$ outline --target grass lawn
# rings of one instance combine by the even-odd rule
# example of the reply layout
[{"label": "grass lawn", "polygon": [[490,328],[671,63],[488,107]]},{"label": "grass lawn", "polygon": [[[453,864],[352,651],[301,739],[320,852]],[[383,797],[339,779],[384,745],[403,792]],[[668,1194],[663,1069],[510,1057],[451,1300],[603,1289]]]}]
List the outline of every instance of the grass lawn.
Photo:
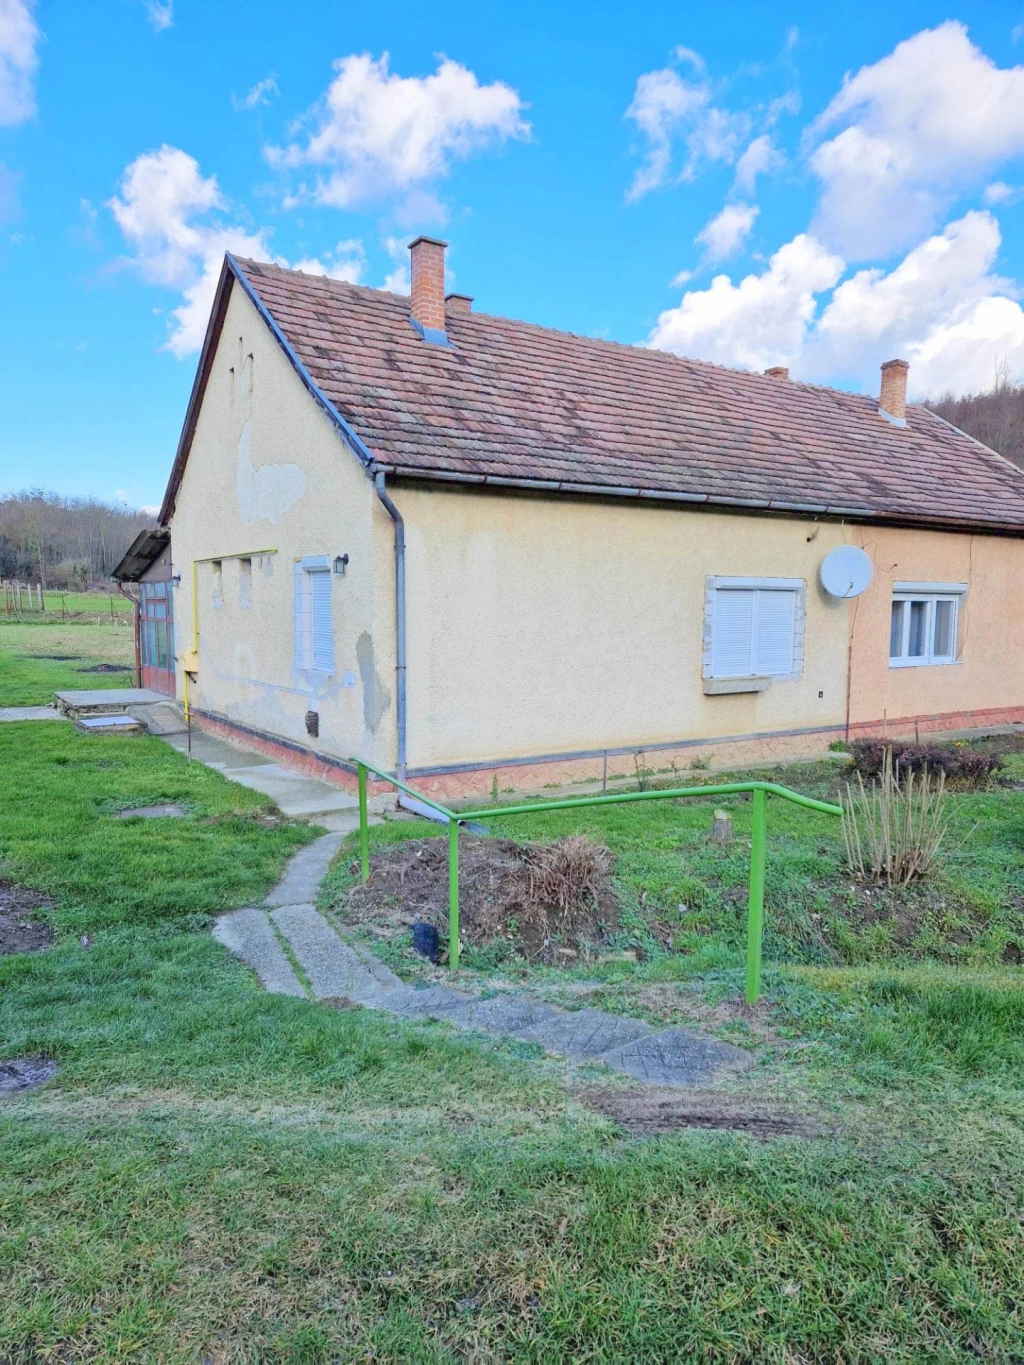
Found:
[{"label": "grass lawn", "polygon": [[[120,614],[113,620],[101,614],[63,621],[58,613],[24,617],[20,622],[0,617],[0,706],[36,705],[50,703],[56,690],[134,686],[134,640],[131,615]],[[119,665],[119,672],[89,672],[98,665]]]},{"label": "grass lawn", "polygon": [[[633,934],[652,937],[646,962],[600,967],[599,996],[654,1019],[703,1010],[710,1027],[757,1048],[760,1065],[732,1083],[738,1101],[781,1099],[815,1117],[823,1136],[769,1140],[695,1129],[636,1139],[586,1106],[577,1081],[530,1045],[486,1044],[436,1025],[266,995],[205,930],[209,913],[259,897],[309,831],[265,819],[265,802],[151,740],[92,739],[54,722],[0,726],[7,799],[0,803],[2,872],[53,897],[57,945],[46,953],[0,958],[0,1058],[44,1052],[59,1060],[59,1077],[40,1091],[0,1099],[0,1360],[569,1361],[1012,1361],[1024,1357],[1024,984],[1018,971],[995,966],[995,937],[961,963],[888,959],[850,966],[828,934],[822,959],[792,951],[798,931],[779,932],[767,976],[769,1004],[751,1023],[715,1019],[716,1002],[735,994],[741,969],[730,868],[704,864],[684,807],[657,805],[648,830],[605,816],[586,827],[619,849],[623,884],[635,889]],[[810,817],[791,828],[772,807],[770,916],[827,881],[834,831]],[[999,860],[992,845],[986,893],[998,899],[1020,856],[1009,813]],[[114,810],[156,800],[184,804],[187,820],[114,822]],[[679,916],[679,948],[654,950],[649,907]],[[563,828],[554,814],[523,832],[550,838]],[[521,970],[514,964],[476,963],[466,977]],[[413,824],[381,827],[377,840],[422,832]],[[338,862],[331,895],[343,898],[348,857]],[[706,930],[678,913],[681,900],[708,917]]]}]

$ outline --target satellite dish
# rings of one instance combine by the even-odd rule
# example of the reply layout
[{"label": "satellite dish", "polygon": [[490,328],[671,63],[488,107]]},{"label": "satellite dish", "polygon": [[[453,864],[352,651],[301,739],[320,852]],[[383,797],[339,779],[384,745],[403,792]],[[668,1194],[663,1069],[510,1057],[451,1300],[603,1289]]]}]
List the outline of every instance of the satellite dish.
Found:
[{"label": "satellite dish", "polygon": [[837,598],[853,598],[859,596],[870,584],[873,574],[873,567],[870,557],[861,548],[845,544],[834,549],[828,553],[820,565],[820,579],[823,587],[828,594]]}]

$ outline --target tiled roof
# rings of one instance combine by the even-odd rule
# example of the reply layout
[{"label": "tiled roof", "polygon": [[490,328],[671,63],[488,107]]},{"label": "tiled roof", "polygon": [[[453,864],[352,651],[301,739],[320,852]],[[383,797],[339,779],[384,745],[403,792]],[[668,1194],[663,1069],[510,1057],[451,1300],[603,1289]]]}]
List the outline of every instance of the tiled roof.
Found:
[{"label": "tiled roof", "polygon": [[880,415],[874,398],[684,359],[659,351],[582,337],[495,316],[453,310],[447,324],[451,348],[427,344],[412,329],[406,297],[243,260],[238,267],[325,397],[357,433],[381,467],[430,478],[544,481],[566,489],[595,489],[784,509],[811,508],[891,520],[1024,530],[1024,472],[919,406],[908,407],[906,427],[896,427]]}]

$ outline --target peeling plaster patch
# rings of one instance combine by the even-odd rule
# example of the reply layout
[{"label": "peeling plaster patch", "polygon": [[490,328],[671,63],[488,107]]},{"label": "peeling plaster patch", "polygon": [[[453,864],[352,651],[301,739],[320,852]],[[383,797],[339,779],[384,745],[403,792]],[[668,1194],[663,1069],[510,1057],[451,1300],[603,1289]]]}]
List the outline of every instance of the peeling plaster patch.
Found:
[{"label": "peeling plaster patch", "polygon": [[274,525],[303,495],[306,488],[305,474],[301,467],[290,463],[270,463],[254,469],[250,453],[250,424],[247,420],[243,427],[237,446],[237,497],[240,521],[246,525],[261,520],[268,520]]},{"label": "peeling plaster patch", "polygon": [[390,705],[391,699],[390,693],[384,686],[375,668],[373,641],[369,633],[364,631],[358,639],[356,650],[358,665],[363,688],[363,704],[365,724],[372,733],[376,732],[383,715]]}]

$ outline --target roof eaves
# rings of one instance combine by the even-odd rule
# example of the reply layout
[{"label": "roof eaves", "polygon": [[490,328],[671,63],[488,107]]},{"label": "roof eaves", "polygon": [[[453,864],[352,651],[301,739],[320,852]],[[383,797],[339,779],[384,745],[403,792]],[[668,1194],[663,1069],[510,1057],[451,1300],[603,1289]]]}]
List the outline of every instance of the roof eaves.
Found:
[{"label": "roof eaves", "polygon": [[791,503],[779,500],[760,500],[623,486],[585,484],[568,481],[529,479],[398,465],[377,461],[372,465],[371,473],[379,472],[397,478],[429,483],[450,483],[481,487],[514,488],[530,491],[632,499],[655,502],[679,502],[706,506],[790,513],[956,532],[972,532],[1024,537],[1024,524],[995,521],[985,521],[936,516],[918,516],[875,508],[822,504]]}]

